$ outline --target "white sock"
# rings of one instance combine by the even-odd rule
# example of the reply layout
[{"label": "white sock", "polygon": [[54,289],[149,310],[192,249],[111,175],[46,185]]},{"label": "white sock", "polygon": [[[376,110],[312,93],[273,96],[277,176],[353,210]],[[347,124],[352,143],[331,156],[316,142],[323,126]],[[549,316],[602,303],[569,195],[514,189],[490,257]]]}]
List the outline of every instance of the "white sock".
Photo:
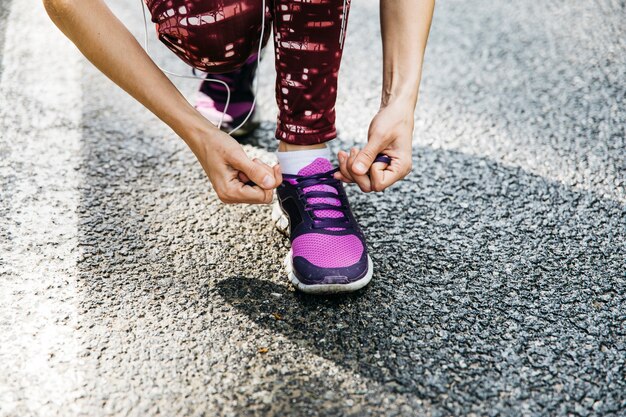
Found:
[{"label": "white sock", "polygon": [[330,150],[327,146],[323,148],[298,151],[277,151],[276,153],[282,173],[288,174],[297,175],[300,170],[308,165],[318,158],[324,158],[330,160],[331,156]]}]

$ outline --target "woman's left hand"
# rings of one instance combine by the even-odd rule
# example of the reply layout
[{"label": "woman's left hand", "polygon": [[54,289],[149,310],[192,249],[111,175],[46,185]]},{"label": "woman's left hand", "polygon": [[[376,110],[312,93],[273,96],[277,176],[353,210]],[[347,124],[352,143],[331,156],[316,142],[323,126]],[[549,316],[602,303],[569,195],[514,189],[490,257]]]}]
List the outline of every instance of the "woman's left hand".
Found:
[{"label": "woman's left hand", "polygon": [[[363,192],[382,191],[410,173],[412,169],[412,140],[414,124],[414,107],[390,102],[387,106],[381,108],[371,122],[368,133],[368,144],[361,150],[352,147],[350,154],[340,150],[337,155],[340,166],[340,172],[335,173],[335,178],[348,183],[356,182]],[[390,164],[379,162],[374,163],[374,159],[380,152],[391,158]]]}]

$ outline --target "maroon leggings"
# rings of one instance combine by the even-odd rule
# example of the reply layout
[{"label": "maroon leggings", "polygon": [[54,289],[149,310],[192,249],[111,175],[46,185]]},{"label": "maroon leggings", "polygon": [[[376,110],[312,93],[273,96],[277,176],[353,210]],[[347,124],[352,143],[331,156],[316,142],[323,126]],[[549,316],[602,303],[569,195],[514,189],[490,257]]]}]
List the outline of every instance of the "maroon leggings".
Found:
[{"label": "maroon leggings", "polygon": [[[279,113],[277,123],[276,137],[284,142],[306,145],[324,142],[336,137],[335,122],[335,104],[337,92],[337,79],[342,53],[350,1],[338,0],[266,0],[264,45],[268,41],[271,21],[274,27],[275,63],[277,74],[275,89]],[[261,29],[262,0],[146,0],[160,39],[164,44],[189,65],[209,73],[229,72],[241,67],[248,58],[257,52]]]}]

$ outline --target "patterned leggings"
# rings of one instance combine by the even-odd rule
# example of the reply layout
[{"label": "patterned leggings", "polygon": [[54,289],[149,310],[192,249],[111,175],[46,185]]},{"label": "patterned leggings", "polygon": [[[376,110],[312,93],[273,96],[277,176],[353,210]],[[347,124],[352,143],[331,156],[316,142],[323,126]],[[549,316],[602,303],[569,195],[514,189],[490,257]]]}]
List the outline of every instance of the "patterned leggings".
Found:
[{"label": "patterned leggings", "polygon": [[[349,10],[350,0],[266,0],[264,45],[268,41],[270,22],[274,28],[275,63],[277,74],[275,89],[279,113],[277,123],[276,137],[284,142],[306,145],[324,142],[336,137],[335,122],[335,104],[337,92],[337,80]],[[160,40],[186,63],[211,74],[229,72],[241,67],[248,58],[256,53],[261,32],[262,0],[146,0]]]}]

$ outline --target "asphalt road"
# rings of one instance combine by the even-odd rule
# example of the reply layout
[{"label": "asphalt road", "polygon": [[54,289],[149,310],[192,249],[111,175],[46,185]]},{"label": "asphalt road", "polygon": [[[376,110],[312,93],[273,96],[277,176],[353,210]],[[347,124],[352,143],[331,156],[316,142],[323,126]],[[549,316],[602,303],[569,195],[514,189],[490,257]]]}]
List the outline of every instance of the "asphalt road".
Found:
[{"label": "asphalt road", "polygon": [[[269,206],[222,206],[192,154],[174,134],[89,65],[49,23],[38,0],[5,0],[0,5],[1,62],[0,102],[0,416],[306,416],[525,415],[626,416],[626,110],[626,4],[622,0],[493,2],[484,0],[450,0],[437,3],[416,119],[414,171],[407,179],[382,194],[362,194],[353,186],[347,191],[367,235],[377,273],[368,289],[347,297],[325,299],[295,294],[280,266],[289,244],[271,223]],[[353,1],[337,105],[340,139],[334,149],[362,142],[379,100],[381,57],[376,1]],[[261,68],[260,100],[262,130],[244,146],[249,153],[273,162],[275,115],[271,53],[267,52]],[[139,37],[142,29],[138,3],[110,0],[114,9]],[[169,52],[152,41],[154,58],[172,70],[186,71]],[[176,81],[185,94],[192,98],[197,82]]]}]

